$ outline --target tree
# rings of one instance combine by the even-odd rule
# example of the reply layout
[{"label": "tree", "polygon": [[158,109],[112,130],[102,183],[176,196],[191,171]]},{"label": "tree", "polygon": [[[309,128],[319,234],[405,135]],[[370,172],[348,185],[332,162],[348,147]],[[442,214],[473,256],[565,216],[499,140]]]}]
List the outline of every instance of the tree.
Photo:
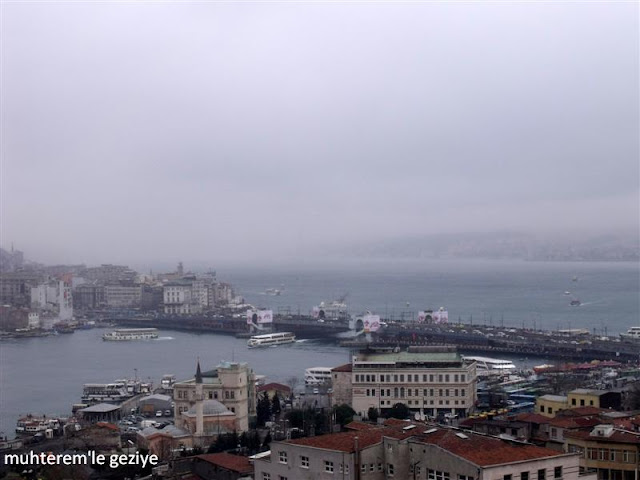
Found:
[{"label": "tree", "polygon": [[379,416],[379,412],[377,408],[373,407],[370,407],[368,410],[367,415],[369,420],[373,422],[376,422]]},{"label": "tree", "polygon": [[295,389],[299,382],[299,378],[294,376],[291,376],[286,382],[286,383],[291,389],[291,399],[293,399]]},{"label": "tree", "polygon": [[394,418],[404,420],[410,416],[410,411],[408,407],[403,403],[399,402],[395,403],[388,413],[387,418]]},{"label": "tree", "polygon": [[626,410],[636,410],[640,409],[640,381],[636,381],[633,385],[626,393],[626,397],[624,403]]},{"label": "tree", "polygon": [[343,405],[335,406],[334,410],[336,421],[342,427],[353,420],[353,416],[357,413],[347,404],[341,404]]},{"label": "tree", "polygon": [[281,403],[277,391],[276,391],[271,401],[271,413],[272,413],[277,416],[281,411]]},{"label": "tree", "polygon": [[268,420],[269,421],[271,414],[271,404],[266,391],[259,399],[256,407],[257,421],[257,425],[262,428]]},{"label": "tree", "polygon": [[268,432],[263,442],[262,447],[266,450],[267,450],[272,440],[270,433],[271,432]]},{"label": "tree", "polygon": [[285,416],[286,420],[288,420],[289,424],[291,428],[297,428],[302,429],[304,424],[304,412],[299,409],[293,409],[295,410],[288,411]]}]

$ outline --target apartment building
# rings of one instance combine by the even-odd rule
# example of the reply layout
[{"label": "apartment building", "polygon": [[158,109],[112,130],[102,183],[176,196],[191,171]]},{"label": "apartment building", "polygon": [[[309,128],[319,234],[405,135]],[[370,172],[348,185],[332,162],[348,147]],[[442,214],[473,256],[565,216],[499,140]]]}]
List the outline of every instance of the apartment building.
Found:
[{"label": "apartment building", "polygon": [[601,424],[588,431],[569,431],[564,433],[565,445],[565,451],[578,454],[581,470],[596,470],[598,480],[638,480],[640,476],[640,433],[629,430],[618,428],[610,424]]},{"label": "apartment building", "polygon": [[270,456],[255,459],[255,480],[332,479],[379,480],[387,479],[398,480],[577,480],[579,476],[578,454],[572,453],[563,453],[521,442],[516,442],[474,433],[463,433],[457,430],[422,424],[411,424],[407,422],[403,424],[287,441],[272,442]]},{"label": "apartment building", "polygon": [[474,363],[466,364],[453,347],[410,347],[408,351],[362,351],[353,357],[350,375],[341,375],[348,372],[333,371],[334,392],[347,392],[351,389],[351,406],[358,413],[366,417],[369,408],[375,408],[382,412],[392,408],[395,403],[403,403],[413,411],[434,417],[449,413],[466,417],[473,408],[476,400],[476,368]]}]

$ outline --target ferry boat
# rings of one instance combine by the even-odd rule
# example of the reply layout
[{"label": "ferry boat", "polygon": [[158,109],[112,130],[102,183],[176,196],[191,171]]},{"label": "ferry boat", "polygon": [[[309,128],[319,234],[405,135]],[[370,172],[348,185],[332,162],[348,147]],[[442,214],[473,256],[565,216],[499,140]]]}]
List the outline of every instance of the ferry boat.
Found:
[{"label": "ferry boat", "polygon": [[344,296],[339,299],[331,302],[322,302],[317,306],[313,307],[312,312],[312,316],[318,320],[318,322],[323,322],[326,320],[348,322],[351,318],[348,312],[347,306],[345,302],[345,297]]},{"label": "ferry boat", "polygon": [[279,332],[277,333],[266,334],[253,336],[248,340],[247,344],[249,348],[261,347],[265,347],[282,344],[291,343],[295,342],[295,334],[291,332]]},{"label": "ferry boat", "polygon": [[313,367],[305,370],[305,374],[304,379],[306,385],[318,385],[326,383],[331,380],[331,368],[327,367]]},{"label": "ferry boat", "polygon": [[516,370],[516,367],[512,361],[478,356],[464,356],[463,358],[466,363],[476,362],[476,370],[478,377],[482,377],[498,375],[502,376],[510,374]]},{"label": "ferry boat", "polygon": [[48,429],[60,429],[60,421],[56,418],[48,418],[44,416],[39,416],[27,415],[26,417],[22,417],[17,420],[16,427],[16,434],[34,434],[44,432]]},{"label": "ferry boat", "polygon": [[111,383],[89,383],[83,385],[83,394],[81,398],[82,403],[86,404],[101,403],[119,403],[141,393],[149,393],[151,390],[151,385],[137,380],[118,379]]},{"label": "ferry boat", "polygon": [[640,341],[640,326],[633,326],[628,329],[626,333],[620,334],[621,338],[625,340],[635,340]]},{"label": "ferry boat", "polygon": [[106,341],[124,341],[141,340],[154,339],[158,338],[158,330],[155,328],[125,328],[121,329],[116,329],[115,331],[104,334],[102,338]]}]

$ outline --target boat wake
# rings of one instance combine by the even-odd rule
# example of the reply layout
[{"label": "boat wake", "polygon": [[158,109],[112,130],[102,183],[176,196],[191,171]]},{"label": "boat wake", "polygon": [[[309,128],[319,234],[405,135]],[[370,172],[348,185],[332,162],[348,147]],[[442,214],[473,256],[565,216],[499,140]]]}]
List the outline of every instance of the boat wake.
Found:
[{"label": "boat wake", "polygon": [[154,340],[158,341],[163,341],[170,340],[174,340],[174,337],[166,336],[168,337],[159,337]]}]

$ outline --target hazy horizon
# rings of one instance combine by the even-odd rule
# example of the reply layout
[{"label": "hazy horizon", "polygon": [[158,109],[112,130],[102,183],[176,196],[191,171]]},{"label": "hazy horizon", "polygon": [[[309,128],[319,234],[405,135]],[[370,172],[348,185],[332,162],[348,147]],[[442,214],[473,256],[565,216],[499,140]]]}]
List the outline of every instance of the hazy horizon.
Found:
[{"label": "hazy horizon", "polygon": [[368,245],[385,245],[438,234],[517,232],[545,239],[622,234],[636,242],[640,235],[639,4],[634,2],[494,3],[286,3],[6,2],[2,4],[2,108],[0,245],[8,250],[12,243],[32,260],[45,263],[120,263],[141,264],[206,261],[229,263],[294,261],[335,256]]}]

